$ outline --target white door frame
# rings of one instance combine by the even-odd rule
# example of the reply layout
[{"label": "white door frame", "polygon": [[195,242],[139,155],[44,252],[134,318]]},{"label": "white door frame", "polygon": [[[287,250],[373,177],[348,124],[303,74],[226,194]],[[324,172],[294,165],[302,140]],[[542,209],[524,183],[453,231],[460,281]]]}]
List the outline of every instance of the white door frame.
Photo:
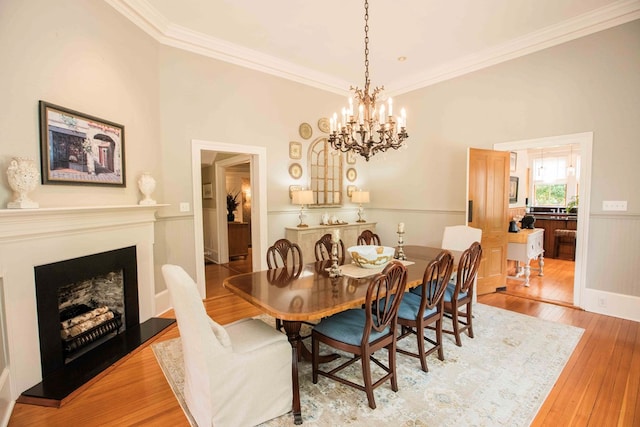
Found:
[{"label": "white door frame", "polygon": [[575,262],[575,270],[573,300],[573,305],[577,307],[583,307],[586,284],[586,276],[590,202],[593,132],[581,133],[502,143],[494,143],[494,150],[509,151],[574,144],[579,145],[580,161],[580,182],[578,196],[580,202],[578,212],[577,235]]},{"label": "white door frame", "polygon": [[[202,297],[206,297],[206,284],[204,262],[204,248],[202,202],[201,151],[211,151],[244,154],[251,164],[250,177],[252,185],[252,252],[258,256],[252,256],[252,266],[254,271],[266,269],[261,254],[265,252],[267,247],[267,170],[266,147],[243,145],[192,139],[192,179],[194,226],[196,281],[198,285],[198,289]],[[226,215],[223,227],[220,227],[218,214],[218,233],[227,236]],[[223,206],[226,213],[226,189],[223,193],[224,201]],[[224,251],[228,260],[228,248],[218,248]],[[221,196],[218,190],[218,199],[218,203]]]}]

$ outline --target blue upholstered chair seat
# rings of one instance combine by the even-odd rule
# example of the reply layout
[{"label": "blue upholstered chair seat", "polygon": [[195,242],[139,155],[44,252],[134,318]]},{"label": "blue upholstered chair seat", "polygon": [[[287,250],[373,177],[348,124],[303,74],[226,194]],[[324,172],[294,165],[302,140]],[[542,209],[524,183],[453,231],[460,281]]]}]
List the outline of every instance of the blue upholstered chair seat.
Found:
[{"label": "blue upholstered chair seat", "polygon": [[[324,319],[314,327],[314,330],[330,338],[353,345],[359,346],[362,341],[364,327],[366,319],[366,315],[363,309],[352,309],[336,314]],[[381,332],[371,331],[369,338],[370,343],[390,332],[388,327]]]},{"label": "blue upholstered chair seat", "polygon": [[[454,282],[453,280],[449,282],[445,291],[444,297],[444,301],[447,302],[451,302],[453,298],[454,291],[456,286],[455,281]],[[460,300],[466,297],[467,295],[466,291],[465,293],[461,292],[458,296],[458,300]]]},{"label": "blue upholstered chair seat", "polygon": [[[421,300],[421,296],[410,293],[405,293],[399,307],[398,312],[398,318],[401,319],[414,320],[418,317],[418,313],[420,308]],[[423,317],[424,318],[428,317],[436,313],[437,309],[434,308],[425,310]],[[395,295],[390,297],[392,302]]]}]

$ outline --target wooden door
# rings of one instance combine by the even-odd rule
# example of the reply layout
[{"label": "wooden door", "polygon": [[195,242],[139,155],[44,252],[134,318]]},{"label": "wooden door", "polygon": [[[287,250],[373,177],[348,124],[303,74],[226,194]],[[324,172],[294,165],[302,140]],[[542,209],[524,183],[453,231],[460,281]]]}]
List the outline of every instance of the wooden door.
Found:
[{"label": "wooden door", "polygon": [[496,288],[505,286],[507,273],[508,217],[509,152],[477,149],[470,148],[468,154],[468,194],[467,225],[482,229],[482,244],[483,254],[478,276],[477,289],[477,295],[495,292]]}]

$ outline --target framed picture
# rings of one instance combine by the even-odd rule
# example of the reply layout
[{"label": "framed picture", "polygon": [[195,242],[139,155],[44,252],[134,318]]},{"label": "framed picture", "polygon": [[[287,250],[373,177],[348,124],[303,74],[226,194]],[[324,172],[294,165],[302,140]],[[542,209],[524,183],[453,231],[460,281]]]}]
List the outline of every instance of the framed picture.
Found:
[{"label": "framed picture", "polygon": [[515,172],[516,171],[517,163],[517,153],[515,152],[510,152],[510,170],[511,172]]},{"label": "framed picture", "polygon": [[350,198],[353,192],[354,191],[355,191],[357,187],[354,185],[348,185],[347,188],[347,196]]},{"label": "framed picture", "polygon": [[356,163],[356,159],[355,154],[353,151],[347,151],[346,154],[346,163],[349,164],[354,164]]},{"label": "framed picture", "polygon": [[300,142],[292,141],[289,144],[289,157],[292,159],[301,159],[302,157],[302,145]]},{"label": "framed picture", "polygon": [[93,185],[125,187],[124,126],[116,123],[48,103],[44,101],[39,101],[41,152],[41,175],[43,184]]},{"label": "framed picture", "polygon": [[293,197],[293,193],[297,191],[301,191],[302,190],[302,186],[298,185],[290,185],[289,188],[289,198],[292,199]]},{"label": "framed picture", "polygon": [[516,203],[518,198],[518,188],[519,178],[514,176],[510,176],[509,195],[509,203]]},{"label": "framed picture", "polygon": [[312,129],[311,125],[308,123],[301,123],[299,127],[299,135],[304,139],[309,139],[312,135],[313,130]]},{"label": "framed picture", "polygon": [[302,175],[302,168],[300,164],[298,163],[294,163],[290,165],[289,169],[289,173],[291,177],[295,179],[299,179]]},{"label": "framed picture", "polygon": [[346,176],[347,178],[350,182],[354,182],[355,181],[357,177],[357,173],[355,169],[354,168],[349,168],[346,172]]},{"label": "framed picture", "polygon": [[212,199],[213,197],[213,190],[212,183],[207,183],[202,185],[202,195],[203,199]]}]

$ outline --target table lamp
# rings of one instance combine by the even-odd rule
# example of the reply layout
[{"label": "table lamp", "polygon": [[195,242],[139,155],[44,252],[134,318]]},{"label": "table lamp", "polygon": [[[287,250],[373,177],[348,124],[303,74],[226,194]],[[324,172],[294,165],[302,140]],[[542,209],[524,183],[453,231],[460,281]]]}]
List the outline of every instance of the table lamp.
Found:
[{"label": "table lamp", "polygon": [[303,212],[305,203],[306,205],[314,203],[313,196],[313,190],[300,190],[292,193],[292,203],[300,206],[300,212],[299,216],[300,222],[296,227],[308,227],[308,225],[303,223],[303,219],[304,215]]},{"label": "table lamp", "polygon": [[358,190],[352,192],[351,199],[352,203],[358,203],[359,205],[358,214],[358,218],[357,222],[361,223],[367,221],[363,217],[363,212],[362,203],[369,203],[370,201],[369,192],[367,191]]}]

